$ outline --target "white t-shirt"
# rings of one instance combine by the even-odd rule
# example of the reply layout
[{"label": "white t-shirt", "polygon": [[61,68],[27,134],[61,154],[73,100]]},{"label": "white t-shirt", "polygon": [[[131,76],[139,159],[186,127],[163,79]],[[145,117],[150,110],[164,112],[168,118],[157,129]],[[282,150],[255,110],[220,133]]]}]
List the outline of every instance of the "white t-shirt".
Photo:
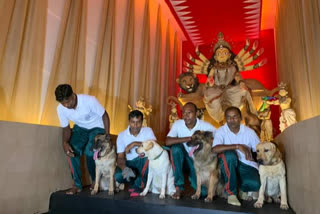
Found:
[{"label": "white t-shirt", "polygon": [[[225,124],[225,125],[219,128],[216,133],[214,141],[214,146],[219,145],[243,144],[247,146],[252,149],[253,152],[257,151],[256,150],[256,146],[260,141],[258,137],[254,131],[248,127],[241,124],[239,132],[235,134],[230,130],[227,124]],[[240,161],[257,169],[258,169],[258,166],[256,162],[252,161],[246,160],[245,156],[246,155],[239,150],[236,150],[238,157]]]},{"label": "white t-shirt", "polygon": [[104,128],[102,117],[105,112],[105,111],[104,107],[100,104],[96,98],[92,96],[81,94],[77,94],[77,105],[76,109],[69,109],[65,107],[61,104],[58,105],[57,110],[58,115],[60,122],[61,127],[66,127],[69,125],[69,121],[73,121],[74,123],[80,127],[88,129],[97,128]]},{"label": "white t-shirt", "polygon": [[[125,148],[134,141],[141,142],[148,140],[156,140],[156,138],[151,128],[147,127],[142,127],[138,135],[136,136],[135,136],[130,133],[129,126],[128,127],[128,128],[119,134],[117,138],[117,153],[123,153],[125,152]],[[137,146],[134,146],[136,147],[131,148],[130,152],[126,154],[126,159],[128,160],[132,160],[137,157],[138,157],[138,153],[137,155],[136,151]]]},{"label": "white t-shirt", "polygon": [[[170,137],[176,137],[180,138],[187,137],[191,137],[195,131],[199,130],[202,131],[209,131],[213,132],[213,136],[215,136],[216,128],[209,123],[208,123],[197,118],[197,120],[196,124],[191,130],[185,125],[185,121],[183,120],[179,120],[175,121],[167,136]],[[187,146],[187,142],[185,142],[183,143],[184,147],[188,153],[193,148]]]}]

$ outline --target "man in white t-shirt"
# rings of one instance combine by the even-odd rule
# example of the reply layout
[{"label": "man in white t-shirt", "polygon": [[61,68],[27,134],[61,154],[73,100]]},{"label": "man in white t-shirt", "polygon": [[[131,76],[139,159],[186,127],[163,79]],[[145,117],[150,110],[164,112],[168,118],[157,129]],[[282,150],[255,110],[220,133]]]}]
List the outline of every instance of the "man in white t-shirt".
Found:
[{"label": "man in white t-shirt", "polygon": [[226,124],[218,129],[215,136],[212,151],[218,153],[218,158],[223,178],[225,182],[225,190],[228,196],[228,203],[232,205],[239,206],[241,205],[237,197],[238,184],[241,191],[246,192],[255,192],[259,190],[260,186],[260,181],[257,163],[252,159],[252,152],[256,152],[256,146],[260,140],[253,130],[240,123],[242,119],[241,112],[237,107],[230,107],[226,109],[225,114]]},{"label": "man in white t-shirt", "polygon": [[143,121],[143,114],[138,110],[134,110],[129,113],[129,124],[128,128],[119,134],[117,140],[117,155],[118,153],[117,166],[115,177],[116,181],[120,183],[124,183],[128,182],[132,185],[129,189],[131,196],[137,196],[145,186],[147,180],[148,170],[148,160],[145,156],[140,158],[136,152],[136,150],[140,144],[144,141],[149,140],[157,140],[151,128],[147,127],[142,127]]},{"label": "man in white t-shirt", "polygon": [[[196,190],[196,175],[193,163],[193,157],[189,157],[188,153],[192,149],[185,144],[192,139],[191,137],[195,131],[199,130],[202,131],[212,131],[214,136],[216,129],[210,124],[197,118],[197,106],[193,103],[189,102],[184,105],[182,112],[183,119],[175,121],[172,127],[167,136],[166,141],[166,145],[171,147],[171,156],[173,163],[173,168],[175,180],[176,193],[171,197],[175,199],[180,199],[182,192],[184,189],[184,178],[183,165],[185,164],[189,171],[189,179],[192,187]],[[202,186],[201,195],[206,195],[206,188]]]},{"label": "man in white t-shirt", "polygon": [[[93,153],[91,149],[94,139],[97,134],[105,134],[109,135],[109,116],[103,107],[95,97],[87,95],[74,93],[71,86],[67,84],[62,84],[57,86],[55,92],[56,100],[60,103],[57,108],[57,112],[60,122],[60,124],[63,129],[63,148],[66,155],[70,158],[69,163],[74,181],[74,186],[65,193],[70,194],[74,194],[80,192],[82,189],[81,174],[80,161],[80,157],[82,154],[86,154],[87,167],[92,181],[95,181],[95,163],[93,159]],[[69,121],[73,121],[74,125],[73,129],[70,128]]]}]

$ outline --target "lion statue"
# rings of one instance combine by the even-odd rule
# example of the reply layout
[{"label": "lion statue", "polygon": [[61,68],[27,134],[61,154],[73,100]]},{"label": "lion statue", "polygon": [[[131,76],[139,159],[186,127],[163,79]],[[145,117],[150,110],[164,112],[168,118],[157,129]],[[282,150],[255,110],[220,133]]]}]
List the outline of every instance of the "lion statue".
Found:
[{"label": "lion statue", "polygon": [[182,90],[186,92],[187,93],[179,93],[178,96],[179,101],[182,106],[186,103],[189,102],[193,102],[199,109],[204,108],[205,108],[205,106],[203,102],[203,93],[205,88],[205,84],[199,84],[199,81],[195,73],[189,72],[183,72],[185,73],[181,73],[176,81],[179,85]]}]

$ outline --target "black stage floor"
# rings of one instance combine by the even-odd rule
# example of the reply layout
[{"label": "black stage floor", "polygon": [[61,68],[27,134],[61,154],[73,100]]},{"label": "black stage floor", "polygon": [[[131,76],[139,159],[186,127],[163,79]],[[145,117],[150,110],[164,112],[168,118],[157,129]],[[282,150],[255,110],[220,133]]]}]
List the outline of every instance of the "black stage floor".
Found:
[{"label": "black stage floor", "polygon": [[257,209],[253,207],[253,202],[242,201],[242,206],[239,207],[228,205],[226,199],[220,198],[214,198],[213,203],[206,203],[202,200],[192,200],[189,195],[184,196],[179,200],[174,200],[168,197],[161,201],[156,194],[149,193],[144,197],[130,197],[128,191],[122,191],[112,196],[108,196],[106,192],[100,192],[95,196],[91,196],[90,193],[89,188],[85,188],[83,192],[75,195],[66,195],[64,191],[59,191],[52,194],[50,198],[49,213],[59,213],[57,214],[72,213],[93,213],[91,214],[105,213],[126,214],[130,213],[134,214],[138,213],[167,214],[175,213],[176,214],[219,214],[246,213],[269,214],[287,214],[295,213],[291,210],[287,211],[280,210],[279,204],[265,204],[263,208]]}]

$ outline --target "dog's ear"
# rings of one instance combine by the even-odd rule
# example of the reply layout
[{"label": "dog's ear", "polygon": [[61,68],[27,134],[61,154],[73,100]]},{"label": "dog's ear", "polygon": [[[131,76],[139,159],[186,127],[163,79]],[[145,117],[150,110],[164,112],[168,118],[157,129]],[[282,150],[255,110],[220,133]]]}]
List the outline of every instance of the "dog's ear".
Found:
[{"label": "dog's ear", "polygon": [[106,134],[105,137],[106,140],[109,141],[111,140],[110,134]]},{"label": "dog's ear", "polygon": [[275,150],[276,149],[274,156],[274,158],[278,161],[280,159],[282,159],[282,155],[278,148],[276,146]]},{"label": "dog's ear", "polygon": [[282,155],[279,149],[278,148],[276,143],[272,142],[271,142],[273,145],[272,150],[274,150],[274,154],[271,161],[273,163],[277,163],[282,159]]},{"label": "dog's ear", "polygon": [[204,137],[207,138],[213,138],[213,132],[209,131],[205,131],[204,133]]},{"label": "dog's ear", "polygon": [[154,144],[154,142],[152,141],[148,141],[148,143],[144,150],[147,151],[153,148]]},{"label": "dog's ear", "polygon": [[195,131],[193,135],[198,135],[202,133],[202,131],[198,130],[196,131]]}]

